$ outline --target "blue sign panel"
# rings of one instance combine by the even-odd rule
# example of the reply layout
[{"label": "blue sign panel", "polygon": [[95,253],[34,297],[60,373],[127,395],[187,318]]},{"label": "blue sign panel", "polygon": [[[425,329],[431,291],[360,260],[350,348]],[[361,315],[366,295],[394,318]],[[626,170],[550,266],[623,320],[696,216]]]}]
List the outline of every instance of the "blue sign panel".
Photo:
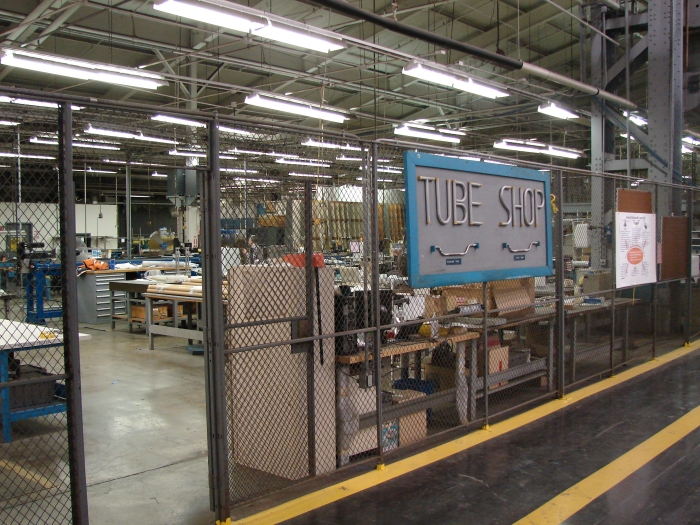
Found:
[{"label": "blue sign panel", "polygon": [[405,152],[404,157],[408,267],[408,283],[414,287],[435,287],[505,279],[552,275],[552,240],[549,174],[517,167],[456,159],[437,155],[413,152]]}]

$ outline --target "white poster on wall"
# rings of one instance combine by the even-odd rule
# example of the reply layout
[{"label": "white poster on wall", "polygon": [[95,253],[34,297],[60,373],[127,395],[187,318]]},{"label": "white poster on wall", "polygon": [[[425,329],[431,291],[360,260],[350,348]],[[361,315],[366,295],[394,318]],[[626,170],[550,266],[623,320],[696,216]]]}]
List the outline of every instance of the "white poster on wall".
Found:
[{"label": "white poster on wall", "polygon": [[656,214],[616,212],[616,287],[619,288],[656,282]]}]

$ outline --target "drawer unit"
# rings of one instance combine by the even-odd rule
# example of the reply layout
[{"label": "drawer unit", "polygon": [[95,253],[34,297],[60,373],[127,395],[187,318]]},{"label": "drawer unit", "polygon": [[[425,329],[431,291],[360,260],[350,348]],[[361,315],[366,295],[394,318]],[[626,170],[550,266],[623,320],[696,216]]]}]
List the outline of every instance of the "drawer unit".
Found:
[{"label": "drawer unit", "polygon": [[[78,308],[79,322],[91,324],[103,324],[111,322],[109,283],[115,281],[126,281],[126,274],[121,272],[113,273],[85,273],[78,278]],[[114,313],[118,315],[126,315],[126,292],[114,292],[115,302]]]}]

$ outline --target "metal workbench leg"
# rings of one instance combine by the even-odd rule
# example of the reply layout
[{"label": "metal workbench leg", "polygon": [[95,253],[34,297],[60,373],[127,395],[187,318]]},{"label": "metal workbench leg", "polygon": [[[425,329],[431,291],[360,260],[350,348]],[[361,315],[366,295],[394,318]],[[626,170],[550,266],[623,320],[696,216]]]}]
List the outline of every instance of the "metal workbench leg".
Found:
[{"label": "metal workbench leg", "polygon": [[[554,389],[554,321],[550,321],[548,324],[548,358],[547,367],[547,386],[548,392],[552,392]],[[561,363],[558,364],[561,366]]]},{"label": "metal workbench leg", "polygon": [[409,377],[410,358],[410,354],[401,354],[400,358],[401,378],[404,379],[408,379]]},{"label": "metal workbench leg", "polygon": [[114,315],[115,317],[114,298],[114,291],[110,289],[109,294],[110,292],[110,323],[111,331],[115,331],[115,320]]},{"label": "metal workbench leg", "polygon": [[456,358],[456,375],[455,379],[456,391],[456,404],[461,424],[467,424],[469,420],[469,388],[465,374],[466,340],[455,344]]},{"label": "metal workbench leg", "polygon": [[149,297],[145,297],[146,315],[146,329],[149,339],[149,349],[152,350],[154,349],[154,344],[153,335],[150,328],[153,322],[153,317],[152,310],[153,300]]},{"label": "metal workbench leg", "polygon": [[471,339],[470,349],[469,372],[470,370],[469,379],[469,386],[468,390],[469,400],[469,409],[468,420],[473,421],[476,417],[476,402],[477,398],[476,393],[477,365],[477,347],[478,339]]},{"label": "metal workbench leg", "polygon": [[[9,388],[0,388],[0,405],[2,429],[2,438],[5,443],[10,443],[12,439],[11,425],[10,390]],[[0,383],[4,383],[9,381],[9,365],[8,352],[0,351]]]},{"label": "metal workbench leg", "polygon": [[126,312],[128,328],[128,332],[132,334],[133,326],[131,321],[132,315],[132,304],[131,300],[136,296],[135,292],[132,297],[132,292],[126,292]]},{"label": "metal workbench leg", "polygon": [[576,348],[577,330],[578,318],[574,317],[571,325],[572,329],[571,330],[570,343],[569,360],[568,366],[570,371],[570,381],[571,383],[575,382],[576,366]]}]

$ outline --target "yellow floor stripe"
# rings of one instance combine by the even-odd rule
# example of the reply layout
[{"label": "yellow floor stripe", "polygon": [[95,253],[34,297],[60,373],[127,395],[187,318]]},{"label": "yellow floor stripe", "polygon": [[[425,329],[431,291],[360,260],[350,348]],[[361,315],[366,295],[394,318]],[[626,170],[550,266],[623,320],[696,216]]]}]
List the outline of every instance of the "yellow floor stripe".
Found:
[{"label": "yellow floor stripe", "polygon": [[23,478],[29,483],[38,483],[46,489],[50,489],[54,487],[54,484],[49,480],[40,474],[35,472],[31,472],[13,461],[7,460],[0,460],[0,469],[5,469],[13,472]]},{"label": "yellow floor stripe", "polygon": [[700,426],[700,407],[696,407],[675,422],[606,466],[560,494],[530,514],[518,521],[513,525],[558,525],[586,506],[682,439]]},{"label": "yellow floor stripe", "polygon": [[624,371],[611,378],[603,380],[567,395],[566,399],[549,402],[504,421],[491,425],[490,430],[480,430],[410,457],[387,465],[384,471],[374,470],[337,484],[328,487],[250,516],[234,521],[235,525],[273,525],[298,516],[421,468],[500,436],[558,411],[573,404],[680,358],[700,348],[700,340],[687,347],[683,347],[633,368]]}]

